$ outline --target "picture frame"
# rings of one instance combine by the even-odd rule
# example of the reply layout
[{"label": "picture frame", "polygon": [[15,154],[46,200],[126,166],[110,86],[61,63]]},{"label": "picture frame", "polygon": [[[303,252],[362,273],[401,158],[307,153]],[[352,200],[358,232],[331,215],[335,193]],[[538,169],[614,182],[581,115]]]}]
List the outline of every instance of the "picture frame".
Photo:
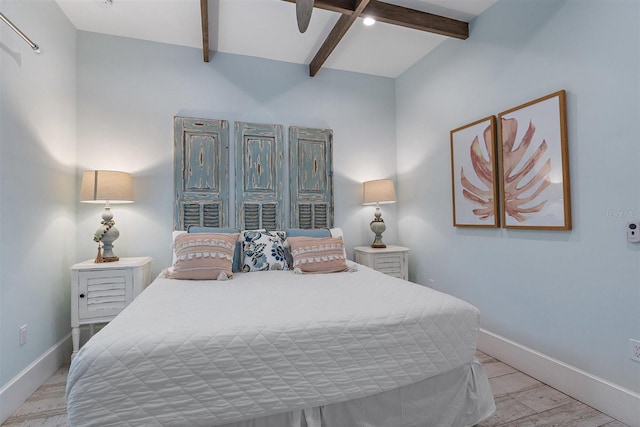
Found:
[{"label": "picture frame", "polygon": [[498,116],[500,143],[500,198],[502,227],[510,229],[571,230],[571,217],[568,146],[566,118],[566,92],[561,90],[502,112]]},{"label": "picture frame", "polygon": [[496,228],[500,225],[498,207],[498,166],[496,146],[496,117],[492,115],[450,131],[453,215],[453,226],[458,227],[473,227]]}]

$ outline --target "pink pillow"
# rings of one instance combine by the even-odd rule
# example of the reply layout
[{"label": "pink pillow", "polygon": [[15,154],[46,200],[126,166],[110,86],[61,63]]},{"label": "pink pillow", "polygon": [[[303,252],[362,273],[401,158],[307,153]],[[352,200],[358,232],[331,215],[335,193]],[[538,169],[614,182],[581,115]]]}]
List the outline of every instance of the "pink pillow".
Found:
[{"label": "pink pillow", "polygon": [[202,280],[223,280],[232,276],[232,265],[235,246],[239,233],[226,233],[222,234],[210,233],[186,233],[177,235],[174,242],[174,247],[176,258],[172,271],[167,272],[167,277],[173,279]]},{"label": "pink pillow", "polygon": [[306,273],[331,273],[348,271],[349,269],[346,263],[344,252],[344,244],[341,237],[334,238],[330,237],[323,238],[303,237],[292,237],[287,239],[291,248],[291,252],[293,259],[293,267],[295,272]]}]

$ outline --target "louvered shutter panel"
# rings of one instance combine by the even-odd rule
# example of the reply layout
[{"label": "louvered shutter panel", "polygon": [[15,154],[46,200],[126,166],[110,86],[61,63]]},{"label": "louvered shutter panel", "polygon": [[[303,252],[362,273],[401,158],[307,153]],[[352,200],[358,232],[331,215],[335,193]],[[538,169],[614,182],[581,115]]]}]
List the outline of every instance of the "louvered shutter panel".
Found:
[{"label": "louvered shutter panel", "polygon": [[174,117],[174,186],[175,190],[174,211],[174,229],[179,230],[187,229],[189,225],[220,227],[228,227],[229,185],[229,175],[228,122],[224,120],[203,119],[184,117]]},{"label": "louvered shutter panel", "polygon": [[315,228],[333,228],[333,183],[332,160],[332,145],[333,135],[331,129],[318,129],[298,127],[289,127],[290,171],[290,201],[291,227],[308,229]]},{"label": "louvered shutter panel", "polygon": [[236,227],[243,229],[255,229],[280,230],[284,229],[283,170],[284,157],[283,140],[283,125],[258,124],[235,122],[236,164]]}]

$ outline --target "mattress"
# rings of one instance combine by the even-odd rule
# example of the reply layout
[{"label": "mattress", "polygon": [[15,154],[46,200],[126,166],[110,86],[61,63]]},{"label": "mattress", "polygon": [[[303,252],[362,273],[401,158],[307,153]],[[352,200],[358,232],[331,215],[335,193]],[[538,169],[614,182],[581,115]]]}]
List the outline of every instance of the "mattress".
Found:
[{"label": "mattress", "polygon": [[174,280],[159,277],[110,323],[85,344],[72,362],[67,383],[68,418],[71,426],[100,425],[216,426],[363,398],[402,388],[472,364],[479,325],[479,310],[460,299],[359,266],[358,271],[323,275],[301,275],[288,271],[272,271],[235,274],[233,279],[223,282]]}]

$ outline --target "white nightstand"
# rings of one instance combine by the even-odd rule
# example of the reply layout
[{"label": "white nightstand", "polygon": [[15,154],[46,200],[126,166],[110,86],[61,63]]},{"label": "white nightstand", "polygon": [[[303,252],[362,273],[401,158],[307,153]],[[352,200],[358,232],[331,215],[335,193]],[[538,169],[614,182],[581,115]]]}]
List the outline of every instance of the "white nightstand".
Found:
[{"label": "white nightstand", "polygon": [[109,322],[129,304],[151,282],[151,272],[150,265],[153,258],[147,257],[134,257],[130,258],[121,258],[117,262],[97,263],[90,259],[72,266],[71,301],[71,322],[73,347],[72,360],[79,350],[80,325],[90,325],[92,335],[94,324]]},{"label": "white nightstand", "polygon": [[406,280],[408,280],[408,256],[409,248],[399,246],[387,245],[387,248],[373,248],[369,246],[360,246],[354,248],[355,254],[355,261],[360,264],[364,265],[386,274]]}]

